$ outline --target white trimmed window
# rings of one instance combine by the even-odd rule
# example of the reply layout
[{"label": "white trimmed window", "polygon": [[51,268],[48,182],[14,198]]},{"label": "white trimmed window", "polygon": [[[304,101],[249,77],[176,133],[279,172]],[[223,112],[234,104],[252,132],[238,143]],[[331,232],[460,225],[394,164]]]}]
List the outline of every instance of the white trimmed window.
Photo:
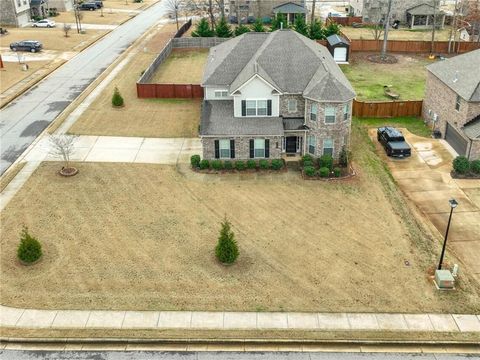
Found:
[{"label": "white trimmed window", "polygon": [[461,97],[458,95],[457,94],[455,108],[458,111],[460,111],[461,101]]},{"label": "white trimmed window", "polygon": [[254,100],[247,100],[246,103],[246,115],[249,116],[254,116],[257,114],[256,110],[256,101]]},{"label": "white trimmed window", "polygon": [[350,105],[348,104],[344,104],[343,109],[343,115],[344,121],[347,121],[349,117],[350,109]]},{"label": "white trimmed window", "polygon": [[228,91],[224,90],[215,90],[214,94],[215,98],[224,98],[228,97]]},{"label": "white trimmed window", "polygon": [[257,115],[260,116],[266,116],[267,114],[267,100],[258,100],[257,103]]},{"label": "white trimmed window", "polygon": [[254,157],[257,158],[265,158],[265,139],[254,139]]},{"label": "white trimmed window", "polygon": [[246,116],[267,116],[267,112],[268,110],[267,108],[268,104],[267,100],[246,100]]},{"label": "white trimmed window", "polygon": [[316,139],[314,135],[309,135],[307,139],[308,145],[308,152],[311,154],[315,154],[316,143]]},{"label": "white trimmed window", "polygon": [[228,159],[231,158],[230,140],[226,139],[222,139],[220,140],[219,141],[219,154],[221,159],[228,158]]},{"label": "white trimmed window", "polygon": [[335,121],[336,115],[335,117],[336,108],[333,106],[326,106],[325,109],[325,123],[327,124],[331,124],[335,123]]},{"label": "white trimmed window", "polygon": [[289,99],[287,103],[288,112],[292,113],[293,112],[297,112],[297,100],[295,99]]},{"label": "white trimmed window", "polygon": [[329,155],[333,156],[334,146],[333,140],[331,139],[324,139],[323,142],[323,155]]},{"label": "white trimmed window", "polygon": [[314,103],[314,104],[311,105],[310,116],[310,120],[312,121],[316,121],[317,119],[318,109],[318,105]]}]

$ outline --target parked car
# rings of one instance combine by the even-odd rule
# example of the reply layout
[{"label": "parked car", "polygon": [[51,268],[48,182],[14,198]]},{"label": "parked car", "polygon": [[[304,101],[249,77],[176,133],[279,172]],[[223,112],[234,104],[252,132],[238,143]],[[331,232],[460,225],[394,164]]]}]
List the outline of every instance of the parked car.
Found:
[{"label": "parked car", "polygon": [[46,19],[41,20],[37,21],[32,24],[33,27],[42,27],[51,28],[56,26],[56,24],[54,21]]},{"label": "parked car", "polygon": [[80,4],[78,8],[81,10],[95,11],[98,7],[97,7],[96,3],[92,2],[87,2],[89,3],[84,3]]},{"label": "parked car", "polygon": [[40,51],[42,49],[42,45],[39,41],[31,40],[23,40],[25,41],[14,42],[10,44],[10,49],[13,51],[29,51],[33,53]]},{"label": "parked car", "polygon": [[95,0],[94,3],[96,4],[97,8],[102,8],[104,6],[102,1],[100,0]]},{"label": "parked car", "polygon": [[411,155],[411,149],[404,137],[402,133],[398,130],[392,127],[381,127],[377,129],[377,139],[383,146],[388,156],[397,157],[407,157]]}]

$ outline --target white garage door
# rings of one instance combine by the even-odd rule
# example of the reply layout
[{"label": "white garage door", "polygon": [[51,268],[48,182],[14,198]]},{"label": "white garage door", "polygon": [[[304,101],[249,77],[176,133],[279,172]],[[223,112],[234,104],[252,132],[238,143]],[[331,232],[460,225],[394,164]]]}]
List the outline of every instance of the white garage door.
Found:
[{"label": "white garage door", "polygon": [[346,62],[347,56],[347,48],[340,48],[340,47],[334,49],[334,60],[337,62]]}]

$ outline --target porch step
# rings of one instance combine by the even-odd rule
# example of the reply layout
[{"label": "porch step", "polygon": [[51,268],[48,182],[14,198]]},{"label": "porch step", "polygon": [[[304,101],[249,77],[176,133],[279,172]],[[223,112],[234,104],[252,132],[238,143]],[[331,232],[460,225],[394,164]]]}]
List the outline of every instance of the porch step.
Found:
[{"label": "porch step", "polygon": [[287,169],[297,171],[301,170],[300,169],[300,164],[298,160],[294,160],[294,161],[285,161]]}]

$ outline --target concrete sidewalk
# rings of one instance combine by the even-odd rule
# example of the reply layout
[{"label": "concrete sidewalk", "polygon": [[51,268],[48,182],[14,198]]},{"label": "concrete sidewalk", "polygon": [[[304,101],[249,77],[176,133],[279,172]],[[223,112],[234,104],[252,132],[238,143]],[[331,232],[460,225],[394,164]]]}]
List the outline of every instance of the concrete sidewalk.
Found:
[{"label": "concrete sidewalk", "polygon": [[23,328],[63,328],[86,329],[102,328],[115,329],[188,329],[231,330],[235,329],[248,330],[280,330],[293,329],[329,331],[333,330],[408,331],[454,332],[480,332],[480,315],[436,314],[385,314],[363,313],[308,313],[286,312],[210,312],[188,311],[118,311],[74,310],[46,310],[22,309],[0,306],[0,326]]}]

